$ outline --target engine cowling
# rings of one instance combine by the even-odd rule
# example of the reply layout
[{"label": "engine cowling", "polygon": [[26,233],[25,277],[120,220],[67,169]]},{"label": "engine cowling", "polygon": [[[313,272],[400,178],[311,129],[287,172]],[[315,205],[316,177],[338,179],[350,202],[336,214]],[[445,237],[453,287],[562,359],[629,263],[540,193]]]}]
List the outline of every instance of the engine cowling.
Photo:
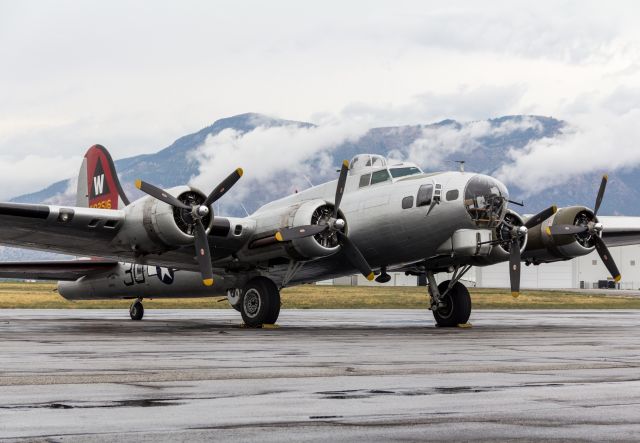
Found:
[{"label": "engine cowling", "polygon": [[[482,266],[508,261],[511,247],[511,228],[507,225],[516,226],[524,226],[524,219],[517,213],[511,209],[507,209],[503,220],[493,231],[493,238],[500,242],[493,246],[489,255],[484,257],[477,257],[474,264]],[[528,242],[528,232],[521,236],[519,240],[521,252],[525,250]]]},{"label": "engine cowling", "polygon": [[[327,256],[337,253],[340,248],[339,242],[337,236],[334,232],[324,232],[314,236],[293,240],[290,245],[303,257],[309,259]],[[299,226],[327,224],[332,216],[334,208],[333,204],[328,203],[323,200],[314,200],[302,204],[294,213],[289,226],[295,227]],[[341,232],[347,233],[346,223]],[[344,217],[340,212],[338,217],[344,219]]]},{"label": "engine cowling", "polygon": [[[116,242],[129,250],[133,250],[143,254],[152,253],[159,253],[187,245],[193,244],[193,224],[189,223],[188,212],[182,209],[172,207],[152,197],[148,197],[137,200],[125,208],[125,221],[116,238]],[[205,194],[194,188],[186,186],[179,186],[166,191],[188,205],[204,202],[206,198]],[[211,228],[212,220],[211,212],[202,221],[208,233]]]},{"label": "engine cowling", "polygon": [[600,233],[594,234],[588,233],[551,235],[548,230],[549,226],[566,224],[573,225],[585,225],[590,222],[598,222],[592,210],[583,206],[573,206],[560,209],[551,217],[543,222],[535,229],[530,230],[527,246],[521,257],[528,263],[536,264],[569,259],[589,254],[594,250],[595,246],[593,235],[601,235]]}]

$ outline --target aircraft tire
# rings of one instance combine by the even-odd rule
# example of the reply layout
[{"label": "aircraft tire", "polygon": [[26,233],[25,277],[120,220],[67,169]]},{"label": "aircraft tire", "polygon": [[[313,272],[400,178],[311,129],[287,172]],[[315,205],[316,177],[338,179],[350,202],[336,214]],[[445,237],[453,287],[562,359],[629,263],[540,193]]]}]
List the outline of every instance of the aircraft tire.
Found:
[{"label": "aircraft tire", "polygon": [[[465,286],[458,281],[445,296],[443,300],[446,306],[432,311],[437,325],[441,327],[454,327],[458,325],[467,323],[470,316],[472,306],[469,292]],[[445,281],[438,285],[438,289],[442,294],[447,288],[450,281]]]},{"label": "aircraft tire", "polygon": [[278,318],[281,306],[281,301],[280,292],[277,286],[273,281],[267,279],[268,284],[270,287],[271,294],[270,295],[271,300],[270,309],[269,313],[265,319],[265,324],[275,324]]},{"label": "aircraft tire", "polygon": [[268,324],[276,318],[279,312],[279,293],[274,283],[270,280],[264,277],[256,277],[248,282],[245,286],[242,293],[240,301],[240,310],[245,326],[255,328],[260,328],[264,323]]},{"label": "aircraft tire", "polygon": [[140,301],[136,301],[131,304],[129,310],[131,319],[134,320],[140,320],[143,318],[144,314],[144,309],[143,305]]}]

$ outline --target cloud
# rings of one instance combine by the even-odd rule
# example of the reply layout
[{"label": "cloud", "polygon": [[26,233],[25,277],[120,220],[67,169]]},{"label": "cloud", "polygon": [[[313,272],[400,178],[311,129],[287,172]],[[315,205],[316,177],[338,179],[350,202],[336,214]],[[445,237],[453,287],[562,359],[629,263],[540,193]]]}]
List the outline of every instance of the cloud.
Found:
[{"label": "cloud", "polygon": [[11,156],[5,155],[0,155],[0,175],[3,185],[0,189],[0,200],[6,200],[29,191],[40,189],[53,183],[63,177],[71,175],[76,175],[81,163],[81,155],[69,157],[61,156],[42,156],[30,155],[22,156],[16,154]]},{"label": "cloud", "polygon": [[539,132],[543,130],[541,123],[534,118],[526,116],[521,118],[510,119],[498,122],[493,122],[486,120],[462,123],[454,122],[443,124],[426,126],[422,130],[419,138],[409,145],[396,150],[390,155],[396,158],[413,162],[429,169],[440,168],[446,166],[445,160],[450,159],[453,154],[459,154],[463,157],[471,157],[474,151],[482,146],[486,138],[493,137],[498,137],[528,130]]},{"label": "cloud", "polygon": [[233,189],[234,199],[225,199],[224,205],[233,205],[235,201],[242,201],[249,191],[256,189],[255,184],[259,183],[258,189],[270,195],[284,195],[309,187],[309,177],[313,177],[315,184],[321,183],[323,178],[334,178],[337,165],[332,161],[331,151],[344,142],[356,140],[367,131],[367,127],[356,123],[334,124],[307,127],[295,125],[272,127],[260,126],[246,133],[231,129],[226,129],[215,135],[208,137],[204,144],[191,154],[190,160],[198,163],[199,174],[189,181],[192,185],[207,193],[228,174],[238,167],[242,167],[245,173],[240,181]]},{"label": "cloud", "polygon": [[544,189],[563,184],[578,175],[597,171],[610,172],[621,169],[637,167],[640,163],[640,150],[637,145],[640,138],[640,108],[631,109],[620,115],[604,107],[576,117],[560,136],[535,140],[520,150],[511,150],[509,154],[510,161],[496,172],[497,177],[507,183],[514,184],[530,195],[537,193]]},{"label": "cloud", "polygon": [[526,90],[522,84],[501,85],[461,86],[453,92],[425,92],[415,95],[406,103],[391,103],[376,104],[360,102],[347,105],[340,113],[340,117],[344,119],[365,121],[372,126],[420,124],[446,119],[467,120],[475,120],[515,113],[519,109],[518,105]]}]

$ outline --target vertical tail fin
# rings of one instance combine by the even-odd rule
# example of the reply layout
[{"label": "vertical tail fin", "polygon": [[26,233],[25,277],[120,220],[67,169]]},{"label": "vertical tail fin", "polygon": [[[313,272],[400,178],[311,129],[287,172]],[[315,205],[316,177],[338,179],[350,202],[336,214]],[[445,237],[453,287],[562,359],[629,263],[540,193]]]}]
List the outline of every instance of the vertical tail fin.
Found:
[{"label": "vertical tail fin", "polygon": [[86,153],[79,173],[77,187],[76,206],[81,207],[87,207],[107,209],[116,209],[121,208],[129,204],[129,200],[123,190],[118,178],[113,161],[107,149],[100,145],[93,145]]}]

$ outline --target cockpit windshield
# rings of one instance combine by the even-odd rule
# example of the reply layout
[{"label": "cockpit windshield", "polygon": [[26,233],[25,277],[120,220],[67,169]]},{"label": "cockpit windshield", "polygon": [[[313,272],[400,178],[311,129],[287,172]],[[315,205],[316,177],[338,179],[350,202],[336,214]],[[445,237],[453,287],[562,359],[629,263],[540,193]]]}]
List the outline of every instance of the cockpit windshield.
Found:
[{"label": "cockpit windshield", "polygon": [[423,172],[417,167],[411,166],[409,167],[404,167],[390,168],[390,172],[393,178],[398,178],[411,175],[420,174]]},{"label": "cockpit windshield", "polygon": [[490,177],[479,175],[473,177],[467,184],[465,191],[465,198],[464,203],[467,210],[478,226],[487,227],[494,227],[498,225],[506,212],[506,204],[508,200],[508,192],[505,186],[498,181]]}]

